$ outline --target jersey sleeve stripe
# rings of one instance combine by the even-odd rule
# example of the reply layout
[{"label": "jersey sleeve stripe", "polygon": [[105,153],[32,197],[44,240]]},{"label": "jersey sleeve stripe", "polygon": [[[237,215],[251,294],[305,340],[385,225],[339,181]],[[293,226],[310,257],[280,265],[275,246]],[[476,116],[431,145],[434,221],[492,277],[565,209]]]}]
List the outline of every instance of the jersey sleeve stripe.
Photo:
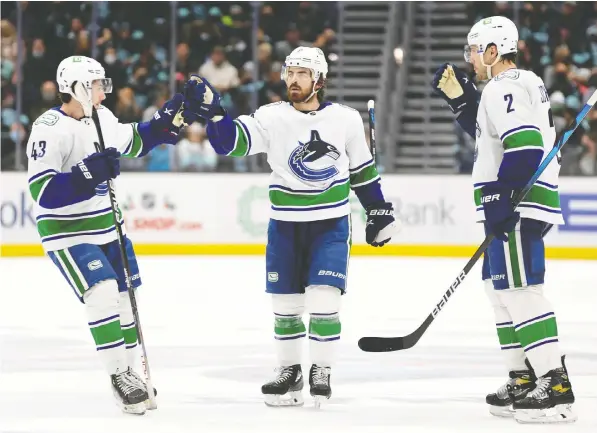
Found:
[{"label": "jersey sleeve stripe", "polygon": [[509,153],[518,151],[529,150],[537,150],[543,152],[543,148],[542,146],[532,145],[523,145],[523,146],[505,149],[503,153]]},{"label": "jersey sleeve stripe", "polygon": [[521,125],[521,126],[514,128],[511,129],[507,131],[500,136],[500,140],[503,141],[506,137],[519,131],[528,130],[535,130],[540,132],[540,130],[537,126],[531,125]]},{"label": "jersey sleeve stripe", "polygon": [[234,157],[238,157],[247,156],[249,149],[249,141],[241,125],[235,119],[235,125],[236,129],[235,134],[235,141],[234,148],[226,155]]},{"label": "jersey sleeve stripe", "polygon": [[137,128],[137,123],[131,124],[133,131],[133,135],[130,143],[127,147],[124,153],[122,153],[122,156],[127,157],[138,157],[141,152],[142,152],[143,148],[143,142]]},{"label": "jersey sleeve stripe", "polygon": [[350,173],[350,183],[353,188],[364,185],[373,181],[380,177],[374,164],[370,165],[365,167],[359,171],[355,173]]},{"label": "jersey sleeve stripe", "polygon": [[58,171],[57,171],[53,169],[47,169],[49,170],[45,170],[31,177],[28,181],[30,183],[40,178],[49,174],[58,174]]},{"label": "jersey sleeve stripe", "polygon": [[540,132],[536,130],[524,130],[512,134],[502,140],[505,150],[519,149],[523,147],[543,147],[543,141],[542,136]]},{"label": "jersey sleeve stripe", "polygon": [[250,132],[246,125],[240,120],[238,120],[238,121],[242,127],[245,134],[248,140],[248,144],[247,155],[250,153],[252,146],[252,140]]},{"label": "jersey sleeve stripe", "polygon": [[45,177],[41,177],[34,181],[29,183],[29,188],[31,196],[35,202],[39,202],[39,198],[41,197],[43,191],[48,184],[50,180],[54,177],[56,173],[48,173]]},{"label": "jersey sleeve stripe", "polygon": [[349,169],[350,174],[354,174],[360,170],[373,163],[373,159],[371,159],[360,165],[355,168]]}]

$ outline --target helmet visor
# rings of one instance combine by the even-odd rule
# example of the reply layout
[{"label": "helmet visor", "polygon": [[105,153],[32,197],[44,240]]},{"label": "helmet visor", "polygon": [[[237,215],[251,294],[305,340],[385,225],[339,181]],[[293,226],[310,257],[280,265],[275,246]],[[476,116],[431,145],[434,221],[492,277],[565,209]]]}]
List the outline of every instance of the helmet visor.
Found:
[{"label": "helmet visor", "polygon": [[471,63],[471,46],[467,44],[467,45],[464,46],[464,58],[467,63]]},{"label": "helmet visor", "polygon": [[103,93],[107,94],[112,92],[113,87],[111,78],[100,78],[102,79],[97,79],[93,81],[93,86],[98,86],[99,89],[103,91]]}]

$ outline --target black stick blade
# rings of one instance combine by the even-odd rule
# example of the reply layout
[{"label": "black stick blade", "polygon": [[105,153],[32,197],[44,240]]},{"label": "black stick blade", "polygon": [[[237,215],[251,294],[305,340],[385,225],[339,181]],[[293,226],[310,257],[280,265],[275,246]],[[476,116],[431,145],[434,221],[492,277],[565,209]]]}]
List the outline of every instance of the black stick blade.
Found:
[{"label": "black stick blade", "polygon": [[406,349],[410,347],[405,345],[406,342],[404,337],[363,337],[358,341],[358,345],[360,349],[366,352],[388,352]]}]

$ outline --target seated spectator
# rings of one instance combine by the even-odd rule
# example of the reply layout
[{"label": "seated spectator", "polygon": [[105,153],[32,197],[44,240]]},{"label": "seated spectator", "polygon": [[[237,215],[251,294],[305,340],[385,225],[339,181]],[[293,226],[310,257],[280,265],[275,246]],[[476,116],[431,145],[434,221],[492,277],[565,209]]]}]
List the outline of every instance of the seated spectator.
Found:
[{"label": "seated spectator", "polygon": [[226,56],[223,47],[219,46],[216,46],[211,53],[210,59],[205,62],[198,71],[199,75],[205,77],[216,89],[219,93],[225,93],[238,86],[240,82],[237,68],[233,66],[226,60]]},{"label": "seated spectator", "polygon": [[581,156],[579,163],[580,172],[584,175],[597,175],[597,113],[595,110],[591,110],[588,115],[588,129],[580,141],[583,148],[583,153]]},{"label": "seated spectator", "polygon": [[204,127],[198,123],[194,123],[186,129],[186,137],[179,142],[175,148],[177,159],[177,168],[183,171],[215,171],[218,163],[218,157],[212,147],[208,142],[206,133]]},{"label": "seated spectator", "polygon": [[141,117],[141,111],[136,103],[133,90],[129,87],[126,87],[118,91],[118,98],[114,112],[114,115],[119,119],[121,123],[125,123],[138,122]]},{"label": "seated spectator", "polygon": [[51,108],[62,105],[61,104],[58,98],[57,86],[54,81],[45,81],[41,86],[41,100],[36,102],[33,106],[29,113],[30,118],[34,121],[42,114]]},{"label": "seated spectator", "polygon": [[276,42],[275,47],[275,59],[279,61],[283,62],[290,53],[296,48],[300,46],[310,45],[310,44],[301,40],[301,34],[297,27],[295,23],[291,23],[286,31],[284,40]]},{"label": "seated spectator", "polygon": [[158,90],[152,104],[144,110],[142,117],[143,122],[149,121],[153,116],[166,102],[169,98],[169,92],[167,88],[162,87],[158,89]]}]

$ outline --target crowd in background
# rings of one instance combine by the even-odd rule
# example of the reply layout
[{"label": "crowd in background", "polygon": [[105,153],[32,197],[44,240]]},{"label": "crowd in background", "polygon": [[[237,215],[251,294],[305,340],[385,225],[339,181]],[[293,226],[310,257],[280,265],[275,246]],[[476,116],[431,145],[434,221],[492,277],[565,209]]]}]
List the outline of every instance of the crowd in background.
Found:
[{"label": "crowd in background", "polygon": [[[13,169],[15,165],[15,147],[19,137],[25,143],[32,122],[47,109],[60,105],[55,79],[56,69],[62,59],[71,55],[92,56],[92,32],[97,36],[96,60],[100,60],[113,83],[113,91],[103,103],[123,122],[147,121],[170,96],[171,24],[171,6],[169,2],[103,2],[97,2],[97,26],[92,19],[92,2],[22,2],[23,38],[24,48],[22,68],[23,74],[22,116],[17,120],[16,100],[17,78],[17,14],[15,2],[3,2],[1,27],[2,169]],[[222,95],[222,104],[232,116],[250,113],[251,92],[257,90],[257,105],[284,100],[286,96],[285,86],[280,77],[282,64],[286,56],[299,45],[318,46],[326,52],[335,35],[337,5],[333,2],[283,2],[261,3],[259,8],[257,56],[252,52],[253,8],[250,2],[178,2],[176,7],[175,90],[180,91],[190,74],[199,74],[206,77]],[[218,158],[207,142],[204,127],[197,123],[186,129],[177,147],[163,146],[156,149],[146,158],[123,161],[124,169],[158,171],[247,171],[246,159]],[[22,165],[26,167],[24,151]]]},{"label": "crowd in background", "polygon": [[[518,21],[519,35],[517,66],[522,69],[532,70],[543,79],[549,95],[555,127],[558,134],[570,124],[582,107],[597,88],[597,2],[527,2],[526,3],[501,2],[469,2],[469,17],[471,25],[484,17],[499,15]],[[563,150],[561,174],[569,175],[597,175],[597,110],[592,110],[570,139]],[[472,168],[474,141],[459,131],[459,147],[460,167],[462,172],[469,172]]]}]

